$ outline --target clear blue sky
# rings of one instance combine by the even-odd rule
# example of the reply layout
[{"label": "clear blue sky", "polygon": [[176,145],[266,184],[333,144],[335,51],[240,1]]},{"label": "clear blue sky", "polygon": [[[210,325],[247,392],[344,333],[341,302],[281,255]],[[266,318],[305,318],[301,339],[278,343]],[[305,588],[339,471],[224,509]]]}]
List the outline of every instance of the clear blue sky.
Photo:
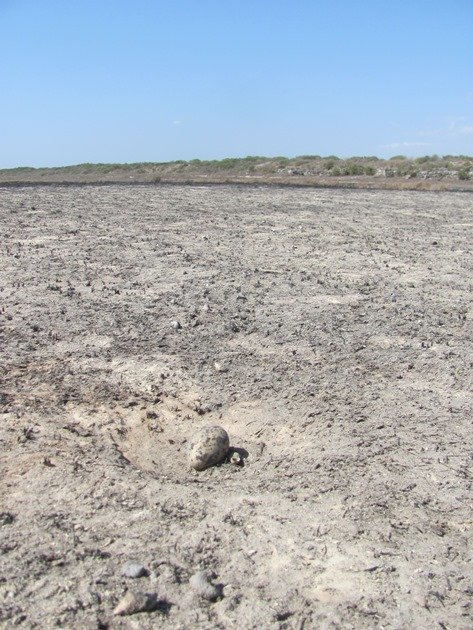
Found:
[{"label": "clear blue sky", "polygon": [[129,162],[258,155],[376,155],[473,154],[473,0],[213,0],[0,0],[0,167],[65,165],[86,162]]}]

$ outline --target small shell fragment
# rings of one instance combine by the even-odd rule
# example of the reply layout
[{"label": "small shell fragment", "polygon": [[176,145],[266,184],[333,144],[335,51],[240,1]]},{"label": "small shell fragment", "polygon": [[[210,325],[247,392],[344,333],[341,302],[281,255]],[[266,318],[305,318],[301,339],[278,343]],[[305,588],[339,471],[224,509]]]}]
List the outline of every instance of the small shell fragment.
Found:
[{"label": "small shell fragment", "polygon": [[112,614],[122,616],[130,615],[141,612],[150,611],[156,607],[157,603],[157,595],[153,593],[132,592],[128,591],[120,601],[114,610]]},{"label": "small shell fragment", "polygon": [[204,570],[196,572],[190,579],[190,584],[194,591],[201,597],[212,602],[222,595],[222,587],[211,583],[214,576],[213,572]]},{"label": "small shell fragment", "polygon": [[241,465],[243,461],[242,457],[238,452],[234,451],[231,455],[229,460],[231,464],[236,465]]}]

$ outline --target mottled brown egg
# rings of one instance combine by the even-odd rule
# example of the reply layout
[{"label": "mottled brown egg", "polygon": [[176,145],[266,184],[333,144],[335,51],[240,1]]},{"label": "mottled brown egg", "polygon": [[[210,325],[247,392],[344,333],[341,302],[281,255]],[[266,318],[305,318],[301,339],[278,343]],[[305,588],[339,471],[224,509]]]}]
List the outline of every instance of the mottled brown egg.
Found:
[{"label": "mottled brown egg", "polygon": [[190,465],[197,470],[203,470],[220,462],[225,458],[229,448],[229,438],[227,433],[222,427],[214,425],[215,426],[206,426],[199,430],[193,437],[190,443],[189,456]]}]

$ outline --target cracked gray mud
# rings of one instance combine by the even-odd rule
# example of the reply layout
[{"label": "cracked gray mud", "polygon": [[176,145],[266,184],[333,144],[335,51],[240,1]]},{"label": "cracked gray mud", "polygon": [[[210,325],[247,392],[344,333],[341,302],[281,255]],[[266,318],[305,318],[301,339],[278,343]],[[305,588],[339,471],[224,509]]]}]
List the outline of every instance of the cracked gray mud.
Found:
[{"label": "cracked gray mud", "polygon": [[[0,393],[1,485],[0,624],[4,627],[76,627],[205,628],[470,628],[472,620],[471,491],[473,198],[470,194],[348,191],[226,186],[114,186],[0,188]],[[227,462],[196,473],[187,458],[192,436],[206,425],[222,425],[229,434],[231,446],[246,452],[243,467]],[[137,585],[141,592],[158,594],[156,605],[127,618],[112,614],[127,589]],[[223,596],[210,601],[195,595],[189,579],[199,571],[214,571]],[[124,564],[137,560],[148,572],[136,581],[122,574]]]}]

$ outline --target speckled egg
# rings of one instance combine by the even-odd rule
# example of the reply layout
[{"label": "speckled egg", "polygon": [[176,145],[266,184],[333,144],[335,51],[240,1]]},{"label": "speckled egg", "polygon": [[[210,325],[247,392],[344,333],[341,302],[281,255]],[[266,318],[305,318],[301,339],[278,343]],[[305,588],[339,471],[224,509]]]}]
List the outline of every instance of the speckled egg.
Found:
[{"label": "speckled egg", "polygon": [[229,438],[227,433],[221,426],[206,426],[199,430],[193,437],[190,443],[189,456],[190,465],[197,470],[203,470],[222,461],[228,452],[229,446]]}]

